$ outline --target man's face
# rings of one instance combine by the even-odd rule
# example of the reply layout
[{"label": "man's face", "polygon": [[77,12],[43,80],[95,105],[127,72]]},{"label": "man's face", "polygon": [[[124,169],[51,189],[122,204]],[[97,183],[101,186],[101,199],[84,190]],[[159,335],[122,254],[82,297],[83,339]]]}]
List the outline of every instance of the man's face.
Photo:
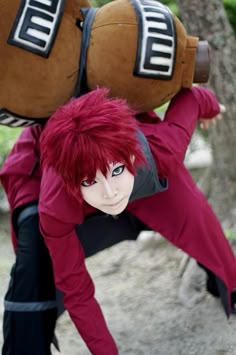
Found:
[{"label": "man's face", "polygon": [[121,213],[126,207],[129,201],[130,196],[132,192],[134,183],[134,175],[131,174],[123,163],[115,162],[109,165],[110,167],[106,177],[98,170],[94,181],[90,182],[87,181],[86,178],[82,181],[81,186],[81,190],[83,198],[88,204],[105,213],[112,215],[117,215]]}]

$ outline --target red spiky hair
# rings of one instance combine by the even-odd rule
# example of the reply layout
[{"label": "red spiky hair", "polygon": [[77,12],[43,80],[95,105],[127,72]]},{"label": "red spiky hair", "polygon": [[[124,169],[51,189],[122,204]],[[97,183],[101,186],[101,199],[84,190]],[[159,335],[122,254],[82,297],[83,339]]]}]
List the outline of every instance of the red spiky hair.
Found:
[{"label": "red spiky hair", "polygon": [[[52,167],[62,178],[68,190],[80,199],[80,186],[83,179],[94,180],[97,170],[100,170],[105,176],[109,168],[110,162],[122,162],[132,174],[135,174],[135,168],[144,164],[145,160],[137,136],[137,122],[134,117],[135,113],[128,105],[125,100],[116,98],[108,98],[108,90],[104,88],[98,88],[79,98],[73,98],[63,106],[59,107],[51,117],[47,123],[41,135],[40,143],[41,157],[41,163],[43,168],[47,168]],[[136,158],[133,163],[132,156]]]}]

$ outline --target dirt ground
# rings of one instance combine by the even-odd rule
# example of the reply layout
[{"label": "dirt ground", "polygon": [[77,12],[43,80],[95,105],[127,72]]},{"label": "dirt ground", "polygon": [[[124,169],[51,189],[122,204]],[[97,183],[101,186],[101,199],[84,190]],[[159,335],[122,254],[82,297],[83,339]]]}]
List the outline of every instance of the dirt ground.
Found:
[{"label": "dirt ground", "polygon": [[[87,260],[87,264],[96,286],[96,294],[108,323],[110,329],[119,347],[119,354],[124,355],[231,355],[236,354],[236,317],[232,316],[228,321],[218,301],[203,291],[203,275],[201,270],[196,279],[189,285],[189,275],[180,279],[181,264],[184,254],[170,245],[165,240],[154,239],[150,241],[124,242],[102,252]],[[10,243],[7,219],[7,215],[0,215],[0,238],[1,242],[0,255],[0,324],[2,328],[3,300],[9,277],[9,270],[14,258]],[[77,332],[68,315],[64,314],[59,321],[57,327],[57,335],[59,339],[61,348],[61,355],[86,355],[90,354]],[[192,298],[193,305],[185,303],[184,298],[189,301],[188,291]],[[2,344],[2,333],[0,339],[0,348]],[[59,354],[53,350],[53,355]]]}]

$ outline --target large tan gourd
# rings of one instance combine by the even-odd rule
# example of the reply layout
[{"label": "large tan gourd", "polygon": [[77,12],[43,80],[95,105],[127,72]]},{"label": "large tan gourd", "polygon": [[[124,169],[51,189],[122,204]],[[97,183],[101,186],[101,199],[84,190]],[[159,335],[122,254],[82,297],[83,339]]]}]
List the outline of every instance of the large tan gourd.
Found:
[{"label": "large tan gourd", "polygon": [[[188,36],[181,22],[165,7],[156,1],[130,0],[116,0],[96,10],[88,35],[89,40],[85,60],[85,71],[88,89],[92,89],[98,86],[105,86],[111,89],[111,95],[125,98],[140,112],[152,109],[166,102],[171,98],[183,87],[191,87],[193,82],[207,82],[209,69],[208,46],[198,42],[198,38]],[[83,26],[87,20],[86,12],[80,8],[92,9],[87,0],[59,0],[51,2],[47,6],[43,0],[10,1],[0,0],[0,114],[0,120],[2,124],[15,125],[31,124],[31,119],[46,120],[58,106],[63,104],[78,91],[78,77],[82,39],[82,32],[87,29]],[[166,63],[167,72],[156,69],[160,63]],[[19,117],[27,119],[26,124],[22,119],[21,124],[16,122]],[[138,61],[138,52],[144,64]],[[146,62],[148,70],[144,68]],[[149,51],[145,45],[149,45]],[[142,39],[142,43],[137,42]]]}]

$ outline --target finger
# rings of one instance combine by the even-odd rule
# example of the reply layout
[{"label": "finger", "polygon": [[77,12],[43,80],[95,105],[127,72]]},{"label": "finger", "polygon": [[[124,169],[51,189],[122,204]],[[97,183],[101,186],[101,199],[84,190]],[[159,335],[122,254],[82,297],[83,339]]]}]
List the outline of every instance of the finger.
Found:
[{"label": "finger", "polygon": [[200,124],[200,128],[203,130],[208,130],[208,123],[206,121],[202,121]]},{"label": "finger", "polygon": [[209,121],[209,125],[216,126],[217,120],[217,118],[215,118]]},{"label": "finger", "polygon": [[206,129],[206,121],[203,119],[201,119],[200,122],[200,128],[204,130]]},{"label": "finger", "polygon": [[219,104],[220,110],[221,114],[222,113],[226,112],[226,108],[225,105],[221,104]]}]

